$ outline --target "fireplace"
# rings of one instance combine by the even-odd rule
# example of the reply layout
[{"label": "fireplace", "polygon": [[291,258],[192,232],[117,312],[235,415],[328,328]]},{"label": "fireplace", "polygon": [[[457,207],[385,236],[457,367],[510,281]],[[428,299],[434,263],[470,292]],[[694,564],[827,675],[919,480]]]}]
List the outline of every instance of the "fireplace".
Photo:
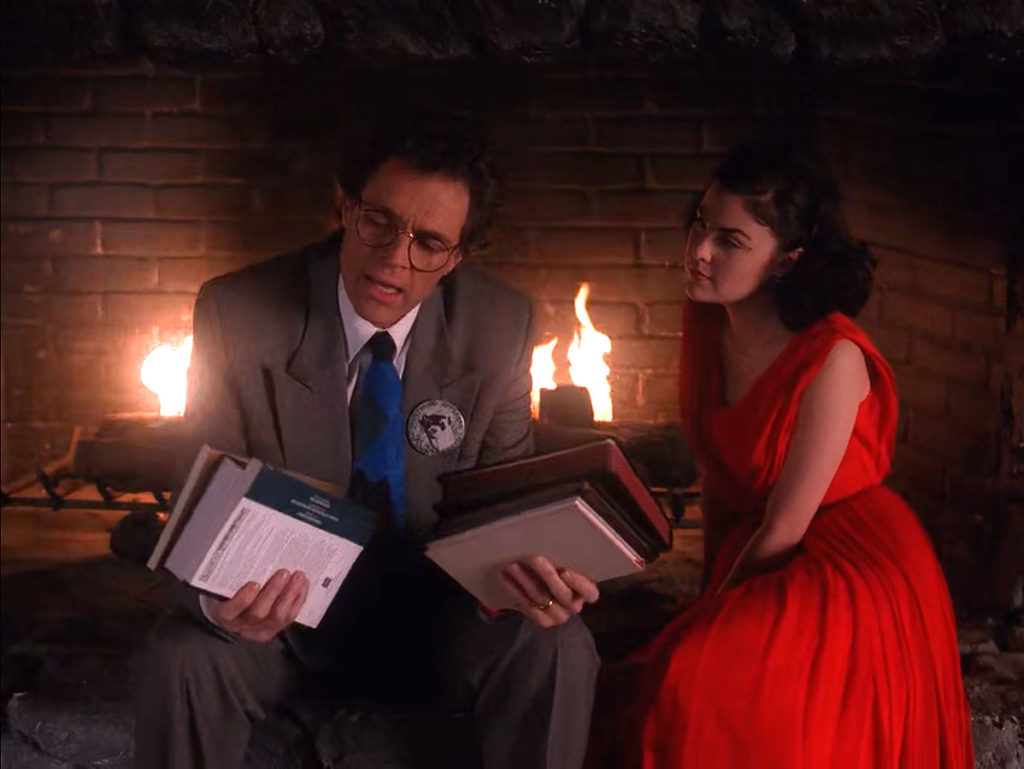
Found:
[{"label": "fireplace", "polygon": [[553,3],[507,19],[500,3],[458,18],[427,9],[411,20],[381,19],[376,9],[302,12],[292,26],[262,10],[259,20],[225,3],[218,21],[232,34],[203,37],[205,19],[97,5],[77,20],[81,36],[60,32],[59,16],[25,11],[5,22],[3,121],[3,475],[5,483],[66,452],[74,425],[96,425],[104,414],[157,411],[156,397],[137,378],[140,362],[154,347],[186,338],[195,291],[210,277],[320,238],[333,227],[332,173],[350,140],[384,104],[414,101],[468,106],[485,116],[505,192],[492,246],[476,263],[532,297],[539,327],[556,345],[556,384],[569,384],[564,350],[578,324],[573,299],[584,282],[592,327],[608,336],[612,425],[677,423],[681,322],[683,221],[716,161],[733,141],[770,124],[807,135],[829,156],[847,197],[847,221],[880,259],[876,293],[860,320],[897,369],[902,413],[893,482],[915,505],[936,543],[957,595],[967,602],[1010,601],[1016,578],[1009,544],[1021,542],[1020,453],[1022,409],[1021,237],[1008,159],[1022,111],[1008,77],[1023,27],[1011,10],[990,17],[952,6],[932,16],[909,6],[853,34],[834,18],[806,8],[800,18],[774,11],[746,16],[671,4]]}]

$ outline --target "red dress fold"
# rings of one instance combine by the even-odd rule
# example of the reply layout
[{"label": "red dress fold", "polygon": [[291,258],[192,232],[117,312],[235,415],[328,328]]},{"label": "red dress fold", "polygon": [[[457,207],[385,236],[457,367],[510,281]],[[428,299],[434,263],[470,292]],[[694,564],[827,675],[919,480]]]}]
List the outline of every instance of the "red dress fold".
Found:
[{"label": "red dress fold", "polygon": [[[775,767],[791,769],[973,766],[969,714],[962,684],[953,615],[948,590],[929,539],[905,501],[881,484],[889,470],[897,421],[897,400],[892,370],[864,333],[847,317],[834,313],[797,335],[737,404],[723,403],[720,358],[721,307],[688,303],[684,327],[683,404],[688,436],[703,473],[718,494],[720,506],[739,515],[713,564],[709,588],[694,607],[677,618],[637,655],[646,662],[638,713],[643,767]],[[801,396],[838,340],[850,339],[860,347],[868,364],[872,388],[859,410],[848,449],[796,556],[781,570],[754,578],[715,598],[714,594],[760,522],[769,493],[780,472],[795,422]]]}]

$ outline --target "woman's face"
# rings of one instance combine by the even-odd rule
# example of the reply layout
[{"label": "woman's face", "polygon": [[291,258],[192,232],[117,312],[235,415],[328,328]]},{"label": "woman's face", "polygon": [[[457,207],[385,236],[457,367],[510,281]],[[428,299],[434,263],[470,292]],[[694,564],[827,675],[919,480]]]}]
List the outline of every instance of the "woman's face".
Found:
[{"label": "woman's face", "polygon": [[746,196],[723,190],[717,183],[713,183],[704,194],[688,234],[686,245],[686,294],[692,301],[727,304],[743,301],[761,290],[772,275],[782,275],[788,260],[778,254],[778,241],[771,229],[757,221],[746,205]]}]

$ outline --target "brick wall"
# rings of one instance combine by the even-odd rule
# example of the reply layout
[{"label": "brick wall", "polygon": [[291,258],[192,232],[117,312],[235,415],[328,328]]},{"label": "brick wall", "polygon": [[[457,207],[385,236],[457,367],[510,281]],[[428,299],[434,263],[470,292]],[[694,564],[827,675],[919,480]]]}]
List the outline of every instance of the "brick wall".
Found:
[{"label": "brick wall", "polygon": [[93,423],[105,412],[155,409],[155,398],[138,382],[138,366],[149,348],[186,333],[197,286],[214,275],[315,239],[333,226],[331,175],[351,129],[363,128],[381,98],[462,101],[487,113],[506,194],[493,249],[479,258],[483,265],[533,296],[543,328],[567,340],[572,331],[572,299],[580,280],[591,282],[591,316],[613,339],[613,395],[617,419],[659,420],[675,417],[680,312],[682,217],[728,144],[763,122],[788,115],[815,129],[848,195],[848,216],[855,233],[872,244],[880,260],[879,288],[863,320],[898,370],[903,412],[895,482],[914,499],[947,560],[976,560],[992,542],[993,482],[998,476],[1003,419],[1000,408],[1014,374],[1008,362],[1006,254],[1009,190],[1005,123],[1017,119],[994,94],[907,84],[830,83],[811,112],[801,83],[764,76],[706,78],[666,72],[582,76],[567,70],[425,70],[403,74],[351,69],[331,77],[210,71],[197,73],[129,67],[3,73],[2,240],[4,478],[18,476],[46,457],[64,452],[71,425]]}]

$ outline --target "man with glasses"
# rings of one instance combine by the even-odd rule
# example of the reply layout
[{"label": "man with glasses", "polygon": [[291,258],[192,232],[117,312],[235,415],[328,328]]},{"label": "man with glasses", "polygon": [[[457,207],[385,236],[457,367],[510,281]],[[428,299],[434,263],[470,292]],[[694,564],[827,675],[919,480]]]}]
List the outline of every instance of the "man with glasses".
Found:
[{"label": "man with glasses", "polygon": [[495,191],[478,134],[463,121],[450,118],[393,121],[365,156],[346,166],[341,178],[341,230],[326,241],[212,281],[202,288],[195,307],[192,388],[186,419],[202,442],[340,484],[354,498],[379,513],[379,532],[357,561],[320,627],[312,631],[292,625],[308,588],[302,573],[277,572],[265,585],[248,585],[228,600],[186,595],[195,620],[176,620],[140,657],[135,762],[139,767],[240,767],[253,723],[275,706],[356,700],[432,708],[473,715],[484,768],[573,768],[583,763],[598,661],[590,634],[577,616],[583,604],[597,599],[597,585],[540,557],[508,566],[503,579],[521,610],[494,616],[432,565],[418,547],[434,523],[440,473],[517,458],[532,452],[529,406],[531,342],[529,302],[503,285],[460,264],[484,243]]}]

